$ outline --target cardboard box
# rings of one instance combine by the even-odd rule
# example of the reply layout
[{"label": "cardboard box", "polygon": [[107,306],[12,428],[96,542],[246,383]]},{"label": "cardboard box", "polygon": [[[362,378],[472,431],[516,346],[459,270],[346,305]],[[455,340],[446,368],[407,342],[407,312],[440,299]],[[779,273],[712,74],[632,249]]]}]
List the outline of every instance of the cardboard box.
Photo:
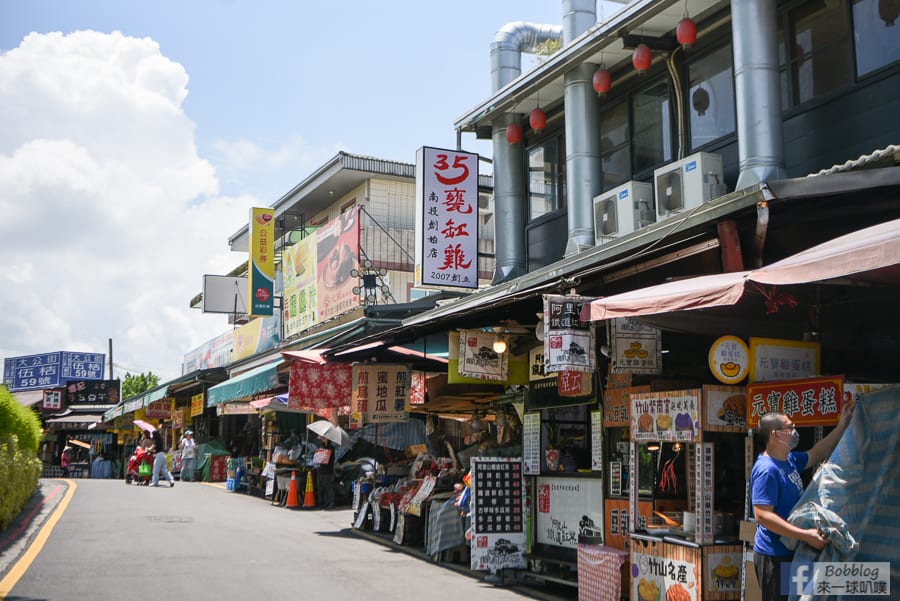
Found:
[{"label": "cardboard box", "polygon": [[744,596],[744,601],[761,601],[761,591],[757,579],[754,565],[752,561],[745,561],[746,585]]},{"label": "cardboard box", "polygon": [[757,528],[756,522],[752,521],[746,521],[742,520],[740,523],[739,533],[739,537],[741,541],[753,544],[755,540],[755,535]]}]

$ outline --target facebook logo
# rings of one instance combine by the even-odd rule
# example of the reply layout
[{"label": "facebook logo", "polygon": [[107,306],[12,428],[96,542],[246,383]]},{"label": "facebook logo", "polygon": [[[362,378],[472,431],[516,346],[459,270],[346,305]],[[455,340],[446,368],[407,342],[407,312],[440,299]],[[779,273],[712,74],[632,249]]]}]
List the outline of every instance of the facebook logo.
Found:
[{"label": "facebook logo", "polygon": [[781,565],[781,589],[780,593],[784,595],[797,595],[810,594],[814,592],[814,564],[811,562],[786,562]]}]

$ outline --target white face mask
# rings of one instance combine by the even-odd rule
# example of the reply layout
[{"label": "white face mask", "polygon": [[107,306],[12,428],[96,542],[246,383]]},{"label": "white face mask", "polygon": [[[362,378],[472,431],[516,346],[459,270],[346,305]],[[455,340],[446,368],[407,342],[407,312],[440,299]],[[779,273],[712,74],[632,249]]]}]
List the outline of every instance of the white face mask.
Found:
[{"label": "white face mask", "polygon": [[[790,431],[790,437],[788,441],[777,439],[781,443],[786,445],[790,450],[794,450],[798,446],[799,442],[799,434],[795,428]],[[778,432],[783,432],[782,430]]]}]

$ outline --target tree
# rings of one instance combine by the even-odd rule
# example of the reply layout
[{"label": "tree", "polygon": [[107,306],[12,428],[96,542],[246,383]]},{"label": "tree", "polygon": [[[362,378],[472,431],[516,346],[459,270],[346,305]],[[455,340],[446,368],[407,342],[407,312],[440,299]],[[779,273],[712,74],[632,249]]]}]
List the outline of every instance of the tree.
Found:
[{"label": "tree", "polygon": [[146,374],[142,373],[137,375],[126,373],[122,387],[122,395],[123,399],[129,399],[139,395],[147,391],[158,387],[159,383],[159,377],[151,372],[147,372]]}]

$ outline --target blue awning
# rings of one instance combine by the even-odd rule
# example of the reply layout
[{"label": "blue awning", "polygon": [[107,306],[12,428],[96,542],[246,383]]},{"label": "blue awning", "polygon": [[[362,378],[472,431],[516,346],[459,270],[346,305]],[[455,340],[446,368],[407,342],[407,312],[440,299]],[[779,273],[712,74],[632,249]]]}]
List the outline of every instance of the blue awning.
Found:
[{"label": "blue awning", "polygon": [[259,393],[264,392],[277,388],[279,383],[277,370],[278,366],[284,363],[284,359],[279,359],[273,362],[257,367],[210,388],[207,392],[207,406],[211,407],[229,401],[247,398]]}]

